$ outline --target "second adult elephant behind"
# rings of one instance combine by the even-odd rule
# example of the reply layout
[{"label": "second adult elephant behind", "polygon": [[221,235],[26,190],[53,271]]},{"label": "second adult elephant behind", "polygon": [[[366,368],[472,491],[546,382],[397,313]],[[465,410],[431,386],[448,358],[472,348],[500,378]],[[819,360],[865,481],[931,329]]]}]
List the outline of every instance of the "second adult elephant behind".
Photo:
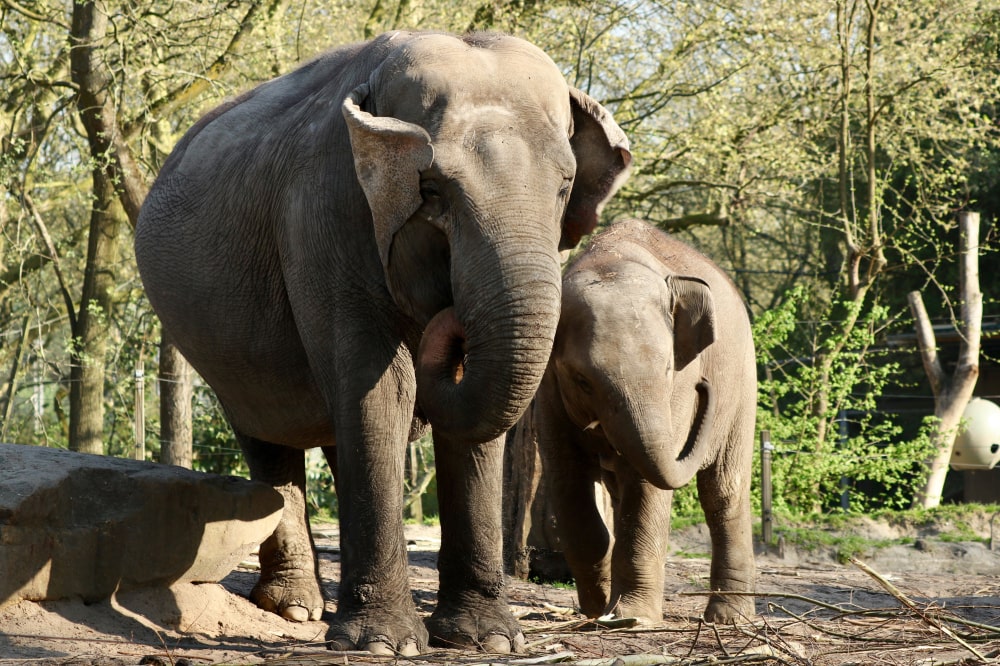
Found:
[{"label": "second adult elephant behind", "polygon": [[[543,476],[562,549],[576,582],[582,611],[589,616],[637,617],[649,622],[660,622],[672,492],[697,477],[698,492],[712,540],[711,591],[749,593],[755,580],[749,495],[756,401],[756,368],[749,319],[740,294],[726,275],[711,261],[691,247],[641,221],[629,219],[594,237],[589,247],[575,259],[564,275],[562,310],[552,355],[531,413],[543,464]],[[710,622],[735,622],[753,613],[753,601],[747,596],[712,594],[704,614]],[[604,483],[612,500],[614,533],[612,540],[595,500],[594,482]]]}]

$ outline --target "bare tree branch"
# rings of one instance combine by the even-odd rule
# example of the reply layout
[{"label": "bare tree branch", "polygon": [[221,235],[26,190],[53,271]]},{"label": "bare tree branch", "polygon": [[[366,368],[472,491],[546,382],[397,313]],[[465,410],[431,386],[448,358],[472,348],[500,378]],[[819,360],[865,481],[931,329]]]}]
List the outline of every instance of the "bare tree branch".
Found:
[{"label": "bare tree branch", "polygon": [[22,192],[22,199],[31,216],[40,237],[44,245],[54,269],[59,286],[59,290],[63,298],[72,328],[76,327],[76,315],[74,301],[62,272],[58,253],[50,233],[41,215],[28,192]]},{"label": "bare tree branch", "polygon": [[936,340],[931,321],[928,315],[921,295],[919,291],[913,291],[908,294],[908,300],[914,319],[918,345],[924,368],[930,382],[932,392],[936,399],[942,392],[946,379],[938,354]]},{"label": "bare tree branch", "polygon": [[167,114],[193,100],[223,75],[230,66],[232,58],[246,41],[258,23],[262,8],[268,18],[272,18],[287,0],[270,0],[264,8],[261,0],[256,0],[251,5],[226,48],[200,76],[169,91],[149,104],[141,116],[126,123],[123,128],[122,135],[127,142],[149,122]]},{"label": "bare tree branch", "polygon": [[3,5],[13,11],[33,21],[46,22],[51,23],[65,30],[69,31],[69,25],[59,19],[54,15],[49,16],[32,10],[12,0],[3,0]]}]

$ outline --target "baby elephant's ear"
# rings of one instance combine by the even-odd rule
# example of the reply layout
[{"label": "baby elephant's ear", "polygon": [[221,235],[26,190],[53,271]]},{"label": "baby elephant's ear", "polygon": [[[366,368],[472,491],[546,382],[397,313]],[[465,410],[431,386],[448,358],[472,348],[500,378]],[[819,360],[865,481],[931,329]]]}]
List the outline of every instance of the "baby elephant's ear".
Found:
[{"label": "baby elephant's ear", "polygon": [[673,295],[672,313],[673,319],[675,370],[682,369],[715,340],[715,317],[714,302],[709,285],[702,279],[690,276],[669,275],[665,279],[668,291]]},{"label": "baby elephant's ear", "polygon": [[570,249],[576,246],[583,236],[590,233],[596,228],[601,209],[627,178],[632,158],[627,137],[608,111],[595,100],[581,91],[569,87],[574,129],[570,141],[577,163],[575,179],[565,215],[560,250]]},{"label": "baby elephant's ear", "polygon": [[342,104],[342,111],[348,127],[356,173],[372,212],[376,239],[383,268],[388,266],[389,251],[394,235],[421,205],[420,184],[420,173],[431,165],[434,155],[430,137],[422,127],[393,117],[374,116],[363,110],[360,106],[368,95],[369,87],[367,83],[356,88]]}]

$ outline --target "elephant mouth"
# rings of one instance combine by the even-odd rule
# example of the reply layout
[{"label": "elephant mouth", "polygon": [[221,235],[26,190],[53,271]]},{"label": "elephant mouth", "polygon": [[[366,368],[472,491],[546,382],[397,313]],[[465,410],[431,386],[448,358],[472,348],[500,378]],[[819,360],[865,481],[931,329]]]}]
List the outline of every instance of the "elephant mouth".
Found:
[{"label": "elephant mouth", "polygon": [[447,307],[434,316],[428,324],[421,339],[418,355],[418,377],[422,380],[436,382],[445,382],[455,385],[460,384],[466,372],[468,361],[468,344],[465,330],[458,318],[453,307]]}]

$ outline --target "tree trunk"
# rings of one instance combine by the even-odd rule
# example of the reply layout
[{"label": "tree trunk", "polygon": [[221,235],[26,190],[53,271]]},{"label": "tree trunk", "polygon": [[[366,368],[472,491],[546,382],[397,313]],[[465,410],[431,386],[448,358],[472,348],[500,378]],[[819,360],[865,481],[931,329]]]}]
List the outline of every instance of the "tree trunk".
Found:
[{"label": "tree trunk", "polygon": [[537,431],[534,424],[534,401],[532,401],[522,418],[508,434],[505,449],[503,502],[504,564],[508,574],[523,580],[564,581],[572,578],[555,531],[556,525],[542,474],[541,461],[537,445]]},{"label": "tree trunk", "polygon": [[406,467],[409,483],[409,490],[404,503],[410,518],[418,524],[422,524],[424,519],[422,503],[422,492],[418,492],[421,472],[425,466],[421,464],[420,445],[419,440],[408,443],[408,454]]},{"label": "tree trunk", "polygon": [[113,267],[118,256],[121,219],[113,186],[101,169],[94,169],[94,198],[92,204],[88,249],[82,296],[72,340],[70,387],[70,419],[69,448],[74,451],[104,454],[104,439],[103,435],[106,356],[113,291],[116,283]]},{"label": "tree trunk", "polygon": [[961,417],[972,396],[978,378],[982,312],[982,295],[980,288],[978,264],[979,238],[979,213],[964,212],[959,215],[960,237],[960,249],[959,296],[961,300],[961,343],[958,361],[951,377],[946,376],[938,356],[935,336],[920,293],[914,290],[908,296],[915,323],[921,356],[935,399],[935,415],[939,420],[935,437],[936,453],[924,463],[928,469],[928,477],[923,487],[914,500],[914,507],[932,508],[940,505],[946,475]]},{"label": "tree trunk", "polygon": [[15,349],[8,380],[6,385],[4,401],[0,421],[0,443],[6,443],[8,435],[11,417],[13,413],[14,400],[17,388],[17,381],[19,369],[26,350],[29,339],[28,327],[30,323],[30,317],[26,315],[22,319],[21,327],[22,335]]},{"label": "tree trunk", "polygon": [[193,429],[192,425],[193,369],[170,339],[166,332],[161,332],[159,371],[160,415],[161,431],[161,448],[160,459],[161,463],[191,468],[193,459]]},{"label": "tree trunk", "polygon": [[120,132],[113,88],[114,78],[101,52],[112,46],[107,37],[109,11],[95,2],[80,1],[73,4],[71,31],[71,78],[78,88],[77,109],[88,138],[92,162],[93,194],[85,275],[79,310],[73,332],[71,359],[70,420],[69,446],[72,450],[103,454],[104,382],[106,371],[106,353],[113,291],[116,285],[114,267],[119,257],[120,236],[125,215],[134,224],[146,191],[145,183]]}]

